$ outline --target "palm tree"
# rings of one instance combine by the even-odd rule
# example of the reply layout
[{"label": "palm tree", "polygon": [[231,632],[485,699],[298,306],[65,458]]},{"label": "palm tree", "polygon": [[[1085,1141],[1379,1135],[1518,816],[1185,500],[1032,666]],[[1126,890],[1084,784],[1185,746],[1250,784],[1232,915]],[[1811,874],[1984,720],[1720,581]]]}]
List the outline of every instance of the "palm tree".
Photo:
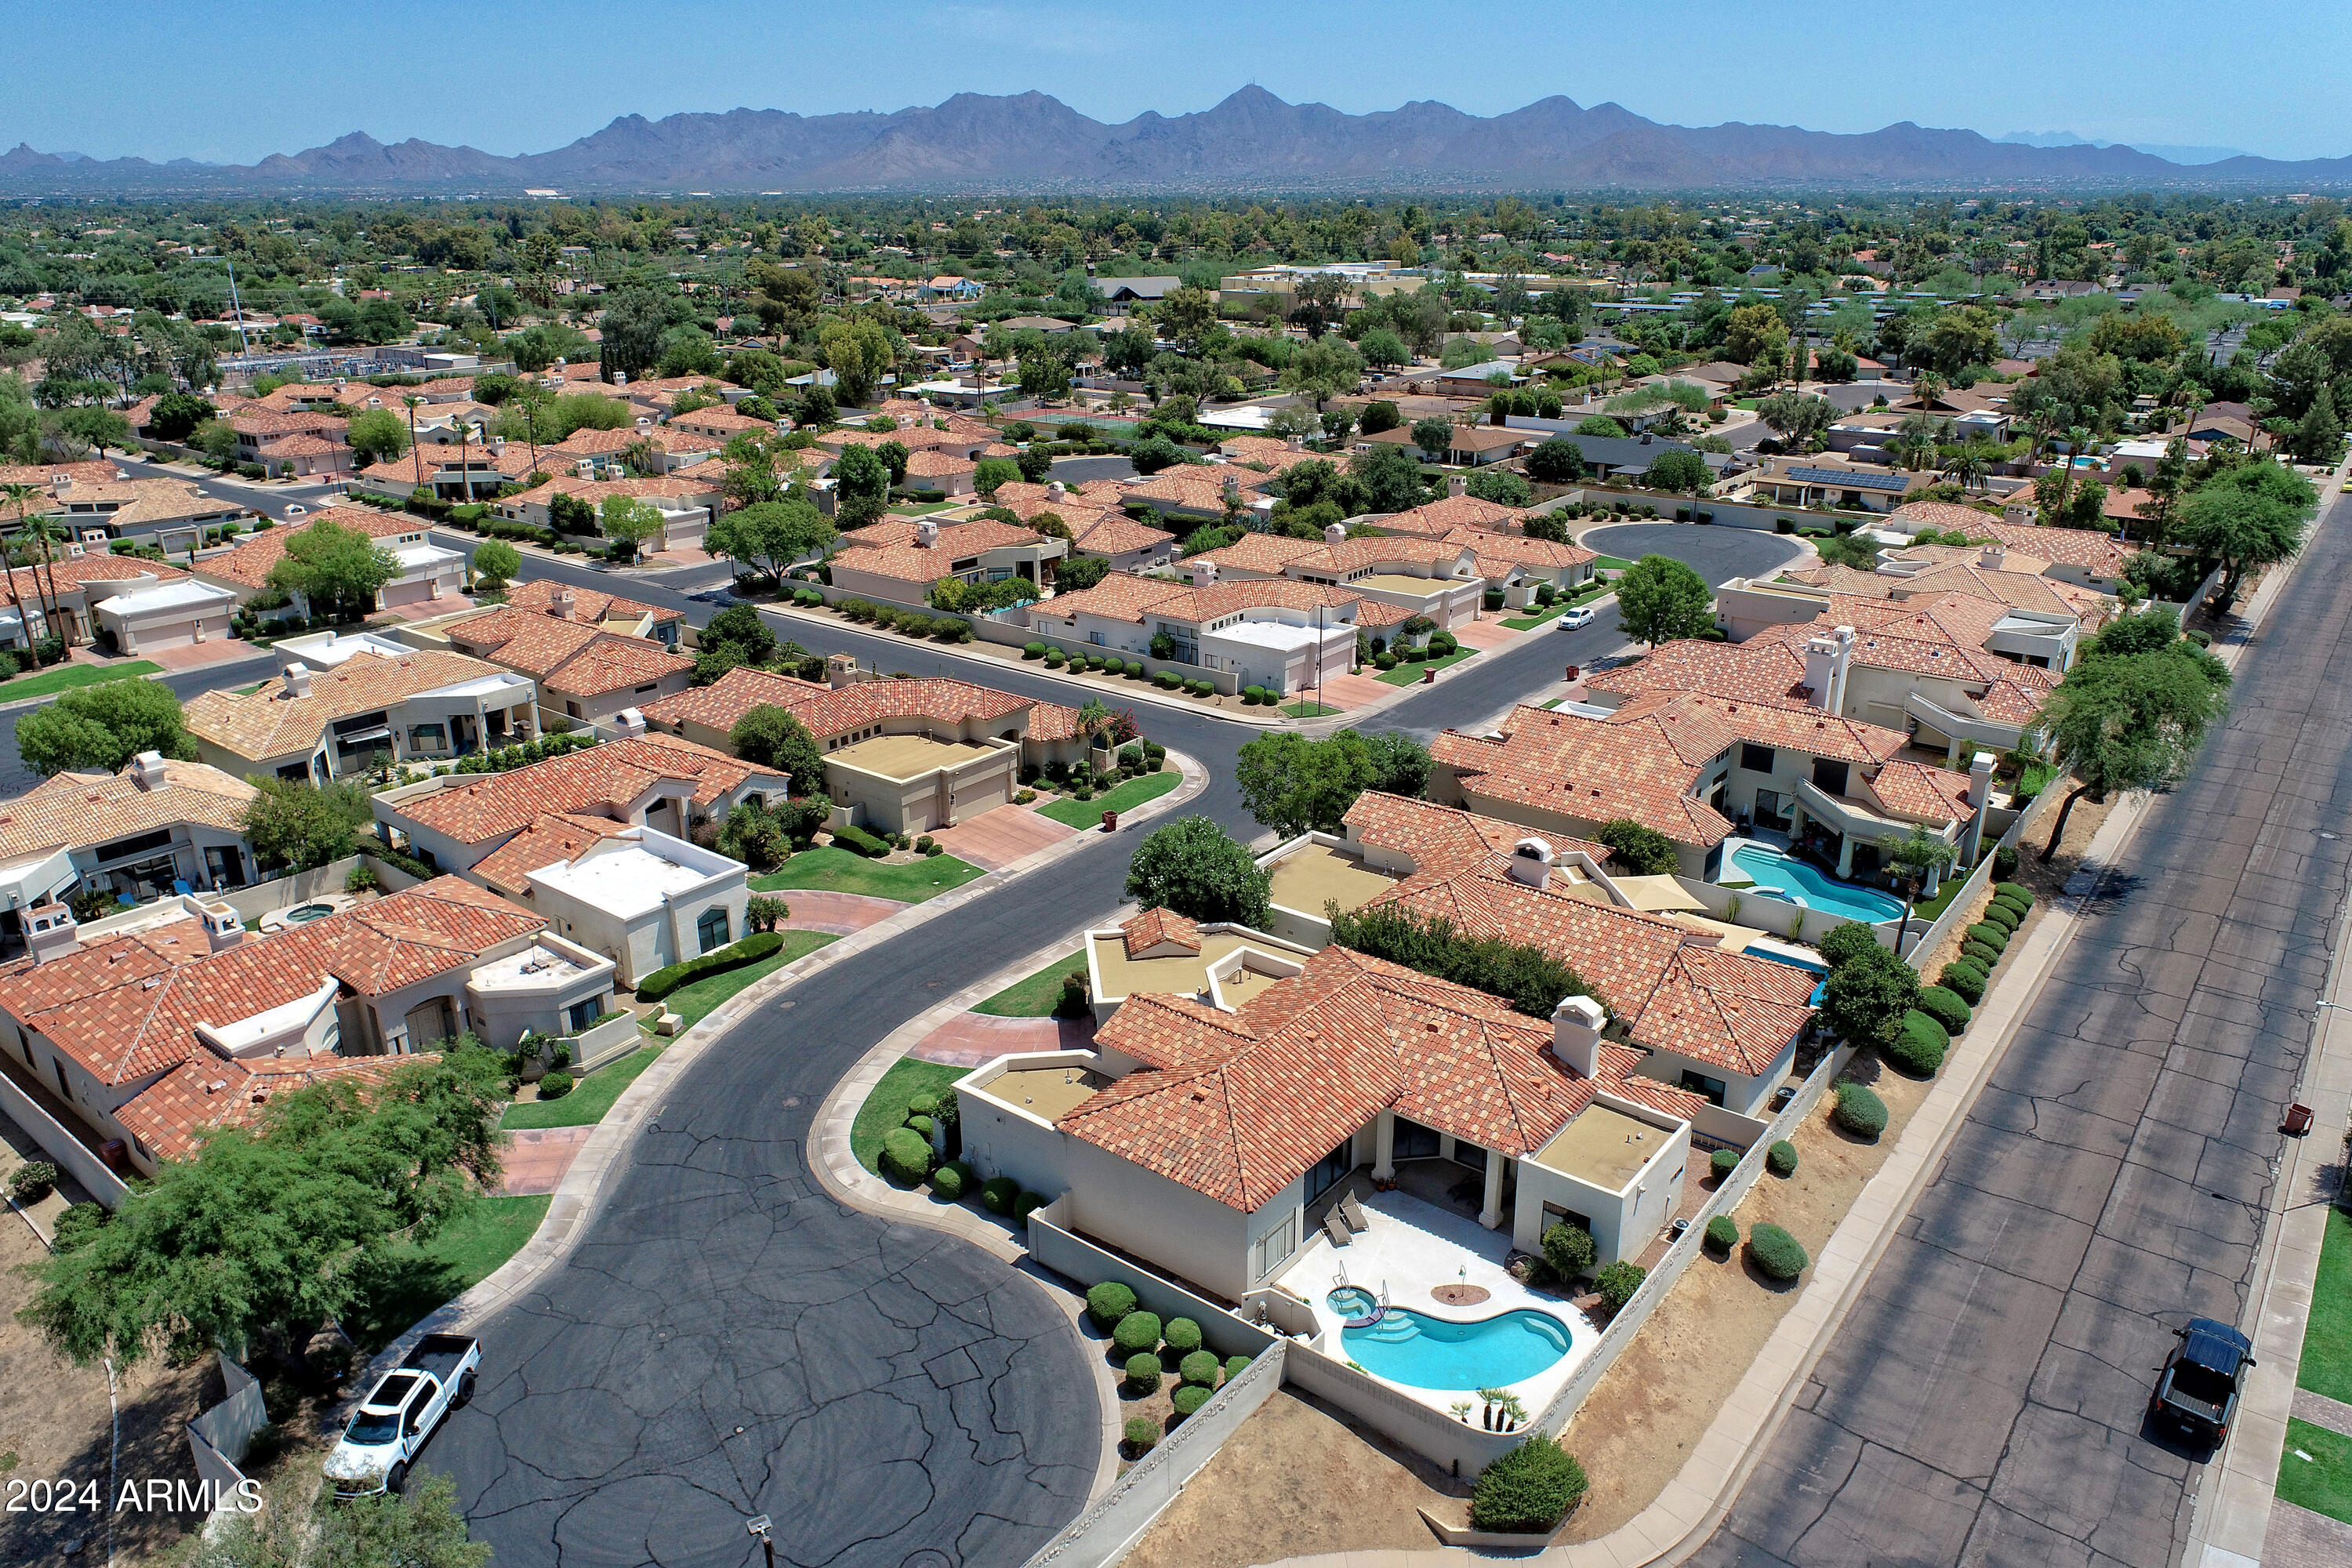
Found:
[{"label": "palm tree", "polygon": [[1940,472],[1943,478],[1959,485],[1964,492],[1979,488],[1988,482],[1991,465],[1982,449],[1986,443],[1970,440],[1944,460]]},{"label": "palm tree", "polygon": [[[25,620],[21,597],[14,578],[14,546],[0,546],[0,569],[5,569],[11,602],[16,606],[20,626],[28,649],[34,642],[29,626]],[[40,492],[38,487],[23,483],[10,483],[4,488],[5,496],[16,503],[18,514],[20,534],[26,530],[29,500]]]},{"label": "palm tree", "polygon": [[1886,847],[1886,854],[1906,886],[1904,924],[1898,930],[1896,957],[1900,959],[1917,892],[1928,877],[1951,868],[1958,857],[1957,847],[1922,826],[1914,826],[1909,836]]},{"label": "palm tree", "polygon": [[[60,627],[59,600],[54,579],[54,565],[50,545],[53,538],[59,536],[47,517],[35,517],[27,524],[26,532],[39,542],[43,564],[48,578],[45,615],[49,633],[63,641],[70,641]],[[40,574],[36,573],[37,588]]]},{"label": "palm tree", "polygon": [[1925,414],[1914,414],[1906,418],[1899,430],[1895,445],[1906,470],[1916,471],[1928,467],[1937,453],[1937,427],[1934,421]]}]

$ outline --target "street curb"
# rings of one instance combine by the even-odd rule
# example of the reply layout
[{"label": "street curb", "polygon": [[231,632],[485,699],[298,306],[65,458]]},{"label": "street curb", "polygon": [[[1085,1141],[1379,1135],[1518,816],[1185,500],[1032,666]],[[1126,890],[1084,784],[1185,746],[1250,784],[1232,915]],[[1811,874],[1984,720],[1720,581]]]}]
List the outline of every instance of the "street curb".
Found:
[{"label": "street curb", "polygon": [[[829,944],[782,968],[739,994],[673,1040],[619,1096],[584,1143],[554,1193],[548,1211],[531,1239],[491,1274],[428,1314],[378,1352],[351,1388],[362,1392],[426,1332],[457,1331],[478,1323],[529,1292],[540,1279],[567,1260],[609,1194],[607,1178],[622,1166],[626,1148],[644,1126],[654,1125],[672,1087],[740,1022],[787,991],[847,959],[906,932],[1080,848],[1095,830],[1080,830],[1017,861]],[[1198,762],[1171,749],[1167,755],[1185,773],[1183,785],[1122,816],[1119,832],[1189,802],[1208,787],[1209,774]]]}]

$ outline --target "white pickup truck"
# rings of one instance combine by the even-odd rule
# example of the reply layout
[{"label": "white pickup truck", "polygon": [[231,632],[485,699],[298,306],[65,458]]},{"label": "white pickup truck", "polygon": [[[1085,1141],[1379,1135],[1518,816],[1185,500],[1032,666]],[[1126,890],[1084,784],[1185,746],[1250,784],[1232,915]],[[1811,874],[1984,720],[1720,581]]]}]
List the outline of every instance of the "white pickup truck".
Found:
[{"label": "white pickup truck", "polygon": [[457,1335],[427,1334],[397,1367],[384,1375],[352,1414],[345,1431],[327,1459],[325,1472],[339,1500],[401,1491],[413,1460],[448,1412],[464,1405],[473,1395],[481,1351],[478,1340]]}]

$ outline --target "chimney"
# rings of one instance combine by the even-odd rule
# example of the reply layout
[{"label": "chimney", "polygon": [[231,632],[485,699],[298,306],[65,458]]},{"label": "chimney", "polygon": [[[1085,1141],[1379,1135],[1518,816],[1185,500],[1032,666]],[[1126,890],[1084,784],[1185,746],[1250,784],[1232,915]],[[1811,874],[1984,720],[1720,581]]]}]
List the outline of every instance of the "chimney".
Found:
[{"label": "chimney", "polygon": [[1454,475],[1447,478],[1447,493],[1449,498],[1458,498],[1466,494],[1466,478],[1461,475]]},{"label": "chimney", "polygon": [[1213,584],[1217,581],[1218,570],[1215,563],[1205,559],[1189,563],[1192,585],[1197,588]]},{"label": "chimney", "polygon": [[1547,841],[1531,836],[1517,842],[1510,859],[1508,868],[1513,879],[1539,890],[1547,889],[1555,860],[1554,851]]},{"label": "chimney", "polygon": [[1969,771],[1969,786],[1967,798],[1980,816],[1989,799],[1991,779],[1996,761],[1994,754],[1979,750],[1972,757]]},{"label": "chimney", "polygon": [[557,589],[551,599],[551,614],[558,619],[570,619],[574,613],[575,596],[572,589],[567,585]]},{"label": "chimney", "polygon": [[290,698],[306,698],[311,694],[311,673],[306,666],[299,661],[288,665],[284,672],[286,693]]},{"label": "chimney", "polygon": [[1979,568],[1990,571],[2000,571],[2004,569],[2006,554],[2006,546],[1997,542],[1986,545],[1979,554]]},{"label": "chimney", "polygon": [[1843,712],[1853,651],[1855,640],[1855,631],[1852,626],[1839,626],[1831,636],[1835,646],[1833,670],[1833,705],[1826,710],[1835,713]]},{"label": "chimney", "polygon": [[236,910],[226,902],[202,905],[201,915],[210,951],[216,953],[238,945],[244,941],[247,933]]},{"label": "chimney", "polygon": [[1046,498],[1049,502],[1057,504],[1066,500],[1067,494],[1066,485],[1062,480],[1055,479],[1048,482],[1046,488]]},{"label": "chimney", "polygon": [[826,678],[828,688],[837,689],[856,684],[857,669],[855,657],[847,654],[835,654],[828,658],[826,663]]},{"label": "chimney", "polygon": [[1223,497],[1229,500],[1238,500],[1240,493],[1240,481],[1234,474],[1229,472],[1223,476],[1222,490]]},{"label": "chimney", "polygon": [[914,546],[922,549],[931,549],[936,547],[939,534],[939,526],[935,521],[927,517],[918,521],[914,526]]},{"label": "chimney", "polygon": [[68,543],[67,552],[69,559],[80,559],[86,555],[86,547],[79,540]]},{"label": "chimney", "polygon": [[1287,437],[1286,443],[1288,449],[1295,451],[1305,451],[1305,438],[1302,435],[1293,434]]},{"label": "chimney", "polygon": [[137,753],[132,762],[131,771],[133,781],[142,791],[151,792],[165,786],[167,780],[165,763],[159,751],[149,751]]},{"label": "chimney", "polygon": [[1345,524],[1334,522],[1327,525],[1324,531],[1324,540],[1327,545],[1338,545],[1345,542],[1348,536]]},{"label": "chimney", "polygon": [[1651,431],[1643,429],[1640,436],[1640,445],[1646,446],[1652,444],[1654,438]]},{"label": "chimney", "polygon": [[72,953],[79,945],[76,923],[69,909],[62,904],[44,904],[24,912],[27,948],[37,965]]},{"label": "chimney", "polygon": [[1565,997],[1553,1013],[1554,1038],[1551,1050],[1555,1058],[1572,1071],[1588,1079],[1598,1079],[1600,1041],[1607,1016],[1598,1003],[1587,995]]},{"label": "chimney", "polygon": [[490,451],[493,457],[502,456],[506,444],[506,438],[502,437],[493,437],[489,442]]},{"label": "chimney", "polygon": [[614,716],[611,725],[615,739],[631,739],[641,738],[646,733],[646,725],[641,710],[631,706],[621,710]]}]

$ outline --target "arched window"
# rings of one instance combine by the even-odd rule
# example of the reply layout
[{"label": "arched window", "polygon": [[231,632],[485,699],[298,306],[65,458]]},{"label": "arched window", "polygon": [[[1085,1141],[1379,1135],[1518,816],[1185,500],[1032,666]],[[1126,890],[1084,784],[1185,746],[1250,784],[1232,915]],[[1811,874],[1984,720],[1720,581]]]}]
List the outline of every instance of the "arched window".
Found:
[{"label": "arched window", "polygon": [[727,944],[730,942],[729,911],[723,907],[714,906],[704,912],[697,921],[697,930],[700,951],[706,953]]}]

